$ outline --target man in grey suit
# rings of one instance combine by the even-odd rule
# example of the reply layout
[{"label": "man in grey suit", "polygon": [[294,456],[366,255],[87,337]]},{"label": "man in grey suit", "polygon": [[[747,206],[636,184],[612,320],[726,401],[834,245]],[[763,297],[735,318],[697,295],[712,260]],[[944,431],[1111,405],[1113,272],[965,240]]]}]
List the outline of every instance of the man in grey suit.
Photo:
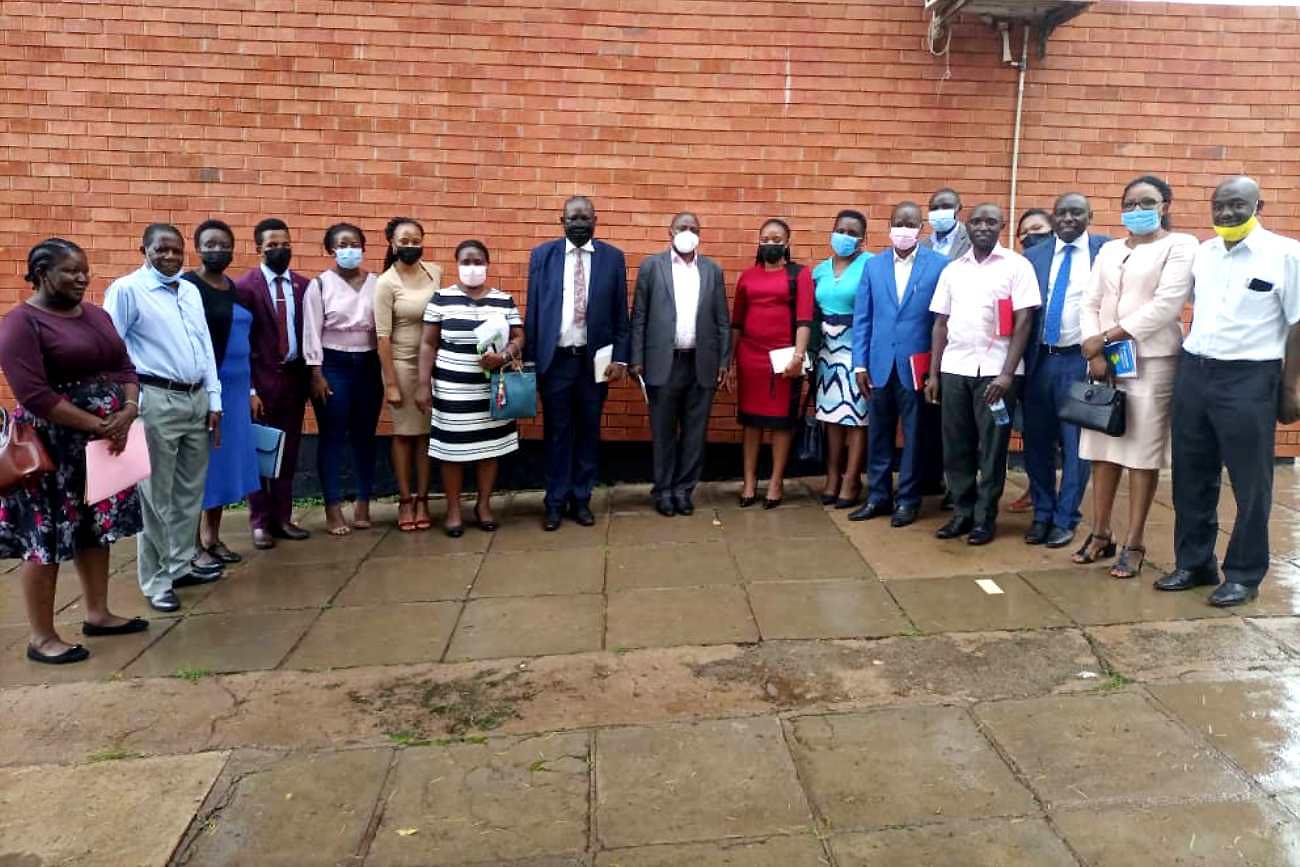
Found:
[{"label": "man in grey suit", "polygon": [[962,208],[960,196],[955,190],[949,187],[945,187],[936,191],[930,198],[928,220],[932,233],[920,242],[926,246],[954,261],[966,253],[971,247],[971,240],[965,224],[959,219]]},{"label": "man in grey suit", "polygon": [[716,262],[697,253],[701,228],[695,214],[684,212],[675,216],[669,227],[670,249],[645,258],[638,267],[632,319],[631,373],[643,379],[649,403],[653,452],[653,495],[658,513],[667,517],[693,514],[692,494],[702,472],[709,417],[714,396],[730,361],[730,324],[723,271]]}]

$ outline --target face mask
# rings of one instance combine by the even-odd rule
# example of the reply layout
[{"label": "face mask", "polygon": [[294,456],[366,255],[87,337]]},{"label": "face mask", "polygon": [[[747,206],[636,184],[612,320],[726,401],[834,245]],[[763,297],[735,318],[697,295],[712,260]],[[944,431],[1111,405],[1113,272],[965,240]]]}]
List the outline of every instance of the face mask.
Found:
[{"label": "face mask", "polygon": [[487,269],[487,265],[460,265],[458,268],[460,286],[468,288],[476,288],[482,286],[486,281]]},{"label": "face mask", "polygon": [[890,227],[890,240],[893,247],[898,250],[905,251],[910,250],[915,247],[918,241],[919,233],[919,228],[909,227]]},{"label": "face mask", "polygon": [[928,222],[932,229],[938,234],[945,234],[953,229],[956,224],[956,213],[955,209],[939,209],[937,210],[931,210],[928,215]]},{"label": "face mask", "polygon": [[830,245],[832,250],[837,256],[846,257],[852,255],[856,250],[861,239],[854,236],[843,233],[836,232],[831,234]]},{"label": "face mask", "polygon": [[675,234],[672,241],[673,247],[679,254],[688,255],[692,253],[697,249],[700,242],[699,236],[691,230],[684,230]]},{"label": "face mask", "polygon": [[565,230],[565,237],[576,247],[582,247],[591,241],[594,234],[594,227],[588,223],[574,224],[566,223],[564,228]]},{"label": "face mask", "polygon": [[145,268],[152,278],[161,284],[172,285],[176,284],[178,277],[177,275],[168,276],[156,268],[150,263],[146,263]]},{"label": "face mask", "polygon": [[1027,234],[1021,242],[1022,250],[1026,250],[1038,244],[1047,240],[1052,237],[1051,231]]},{"label": "face mask", "polygon": [[282,275],[288,270],[292,254],[291,248],[281,247],[277,247],[265,251],[264,256],[264,261],[267,267],[274,273],[278,275]]},{"label": "face mask", "polygon": [[1233,226],[1221,226],[1217,225],[1213,227],[1216,234],[1227,242],[1234,243],[1241,241],[1260,225],[1256,215],[1252,215],[1246,222]]},{"label": "face mask", "polygon": [[783,244],[769,244],[765,243],[758,246],[758,256],[760,260],[768,264],[775,264],[785,258],[788,247]]},{"label": "face mask", "polygon": [[1134,235],[1143,236],[1152,234],[1160,228],[1161,222],[1159,210],[1150,210],[1136,209],[1122,212],[1121,217],[1123,225]]},{"label": "face mask", "polygon": [[221,274],[229,267],[233,259],[233,252],[228,250],[209,250],[200,252],[200,257],[206,270],[211,273]]},{"label": "face mask", "polygon": [[423,250],[423,246],[404,246],[396,248],[395,253],[397,259],[407,265],[413,265],[422,258]]},{"label": "face mask", "polygon": [[362,262],[364,255],[364,249],[359,247],[350,247],[348,248],[339,248],[335,250],[335,259],[339,268],[349,270],[357,268]]}]

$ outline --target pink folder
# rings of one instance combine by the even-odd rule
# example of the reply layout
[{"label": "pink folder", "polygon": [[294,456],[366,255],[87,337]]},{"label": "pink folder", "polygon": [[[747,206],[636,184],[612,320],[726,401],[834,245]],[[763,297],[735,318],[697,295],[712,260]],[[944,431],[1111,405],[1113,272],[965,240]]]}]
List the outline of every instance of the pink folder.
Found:
[{"label": "pink folder", "polygon": [[146,437],[143,422],[137,418],[130,427],[126,447],[119,455],[110,455],[108,440],[91,440],[86,447],[86,480],[85,503],[90,504],[97,503],[133,486],[150,476],[150,463]]}]

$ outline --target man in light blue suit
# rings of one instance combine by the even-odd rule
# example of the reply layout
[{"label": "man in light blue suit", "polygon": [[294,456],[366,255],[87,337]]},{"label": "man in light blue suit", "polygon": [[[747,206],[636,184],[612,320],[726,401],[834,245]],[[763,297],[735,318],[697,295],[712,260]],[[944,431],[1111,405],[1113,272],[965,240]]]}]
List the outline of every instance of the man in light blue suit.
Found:
[{"label": "man in light blue suit", "polygon": [[[849,515],[850,520],[864,520],[892,513],[891,526],[905,527],[916,520],[921,500],[920,458],[920,412],[924,397],[913,377],[913,356],[929,357],[934,319],[929,307],[940,276],[950,260],[917,242],[923,218],[918,204],[906,200],[895,207],[890,224],[892,249],[867,261],[857,293],[853,318],[853,362],[859,387],[869,398],[868,496],[865,504]],[[904,441],[896,496],[892,478],[895,432],[901,420]]]},{"label": "man in light blue suit", "polygon": [[[1090,464],[1079,457],[1079,428],[1061,421],[1057,412],[1068,398],[1070,386],[1087,378],[1087,364],[1079,351],[1083,336],[1080,324],[1081,301],[1097,252],[1111,238],[1087,232],[1092,214],[1088,200],[1080,193],[1067,193],[1057,198],[1052,215],[1054,237],[1023,251],[1035,272],[1044,303],[1034,312],[1034,327],[1025,355],[1025,393],[1023,401],[1024,458],[1034,509],[1033,523],[1024,536],[1026,544],[1060,548],[1072,543],[1081,516],[1079,506],[1090,476]],[[1056,472],[1059,453],[1062,468],[1059,489]]]}]

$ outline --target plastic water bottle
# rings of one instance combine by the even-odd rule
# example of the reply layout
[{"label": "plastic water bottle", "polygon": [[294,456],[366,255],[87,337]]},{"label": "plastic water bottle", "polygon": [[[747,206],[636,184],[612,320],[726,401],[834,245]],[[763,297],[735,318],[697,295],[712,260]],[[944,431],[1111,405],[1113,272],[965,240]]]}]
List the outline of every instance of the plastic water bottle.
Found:
[{"label": "plastic water bottle", "polygon": [[1012,422],[1004,400],[999,398],[996,402],[990,405],[990,409],[998,426],[1007,426]]}]

